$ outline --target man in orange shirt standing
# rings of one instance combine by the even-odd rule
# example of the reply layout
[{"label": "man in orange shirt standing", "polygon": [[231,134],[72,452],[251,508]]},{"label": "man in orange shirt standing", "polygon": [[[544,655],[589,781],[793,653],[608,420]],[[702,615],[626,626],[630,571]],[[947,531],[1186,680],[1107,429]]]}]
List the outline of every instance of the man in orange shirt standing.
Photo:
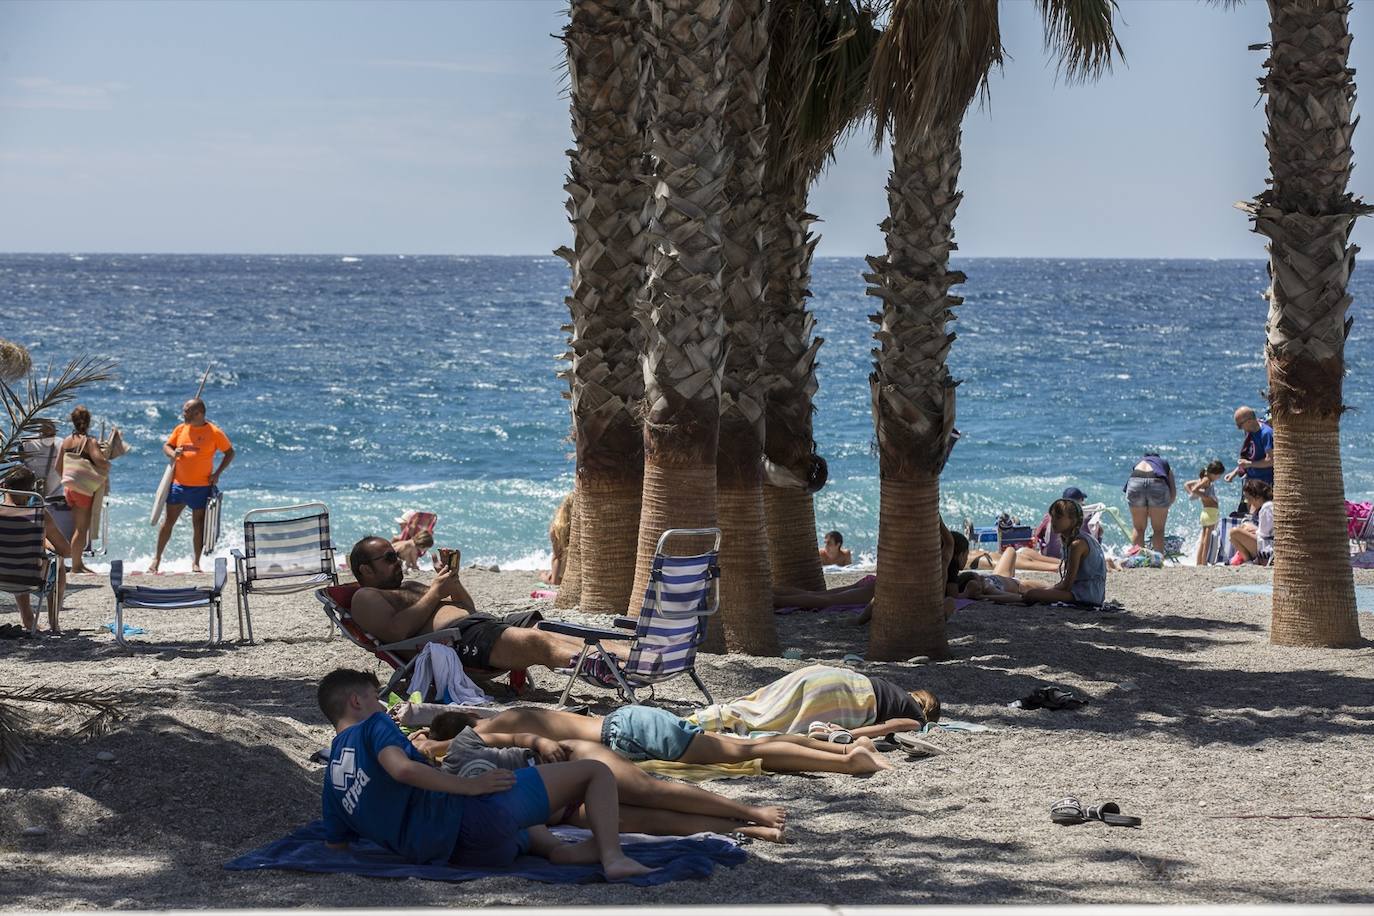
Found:
[{"label": "man in orange shirt standing", "polygon": [[[192,572],[201,572],[200,559],[204,542],[204,518],[207,502],[220,477],[233,460],[235,453],[229,439],[220,428],[206,420],[206,406],[200,398],[193,398],[183,405],[183,423],[176,427],[164,444],[164,453],[175,462],[173,483],[166,501],[164,522],[159,530],[155,558],[148,571],[158,573],[164,551],[183,508],[189,506],[193,514],[193,547]],[[218,468],[214,468],[214,456],[217,451],[223,455]]]}]

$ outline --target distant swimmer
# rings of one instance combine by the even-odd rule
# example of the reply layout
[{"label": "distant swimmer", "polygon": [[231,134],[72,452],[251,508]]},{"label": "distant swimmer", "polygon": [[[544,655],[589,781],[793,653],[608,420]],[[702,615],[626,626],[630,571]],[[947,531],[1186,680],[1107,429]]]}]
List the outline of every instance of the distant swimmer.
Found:
[{"label": "distant swimmer", "polygon": [[853,560],[852,552],[842,546],[844,542],[842,533],[837,530],[832,530],[825,535],[824,543],[818,552],[821,562],[829,565],[844,566],[852,565]]},{"label": "distant swimmer", "polygon": [[[192,572],[200,572],[200,559],[204,542],[204,522],[206,505],[213,489],[234,458],[235,452],[228,437],[218,426],[207,421],[205,402],[199,398],[192,398],[183,405],[183,423],[176,427],[164,444],[163,451],[174,463],[173,483],[167,497],[165,517],[158,534],[156,553],[148,572],[157,574],[166,547],[183,508],[190,507],[193,514],[193,541]],[[217,468],[213,465],[216,451],[223,456]]]}]

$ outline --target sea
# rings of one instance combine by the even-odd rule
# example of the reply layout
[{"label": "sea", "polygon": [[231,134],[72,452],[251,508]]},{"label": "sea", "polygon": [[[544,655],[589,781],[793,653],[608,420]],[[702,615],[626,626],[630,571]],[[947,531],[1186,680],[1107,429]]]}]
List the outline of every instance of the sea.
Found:
[{"label": "sea", "polygon": [[[462,548],[465,560],[531,571],[547,564],[549,518],[572,482],[569,406],[558,374],[564,349],[569,268],[554,257],[159,255],[0,255],[0,336],[27,345],[39,370],[85,355],[114,360],[115,378],[79,393],[100,428],[119,427],[134,450],[114,463],[110,495],[108,552],[94,567],[120,557],[140,569],[152,556],[155,532],[147,520],[165,462],[160,447],[204,375],[209,417],[230,436],[238,456],[223,478],[223,551],[242,543],[241,516],[250,509],[319,501],[328,505],[336,544],[344,550],[363,534],[396,531],[398,517],[411,508],[437,513],[439,543]],[[1033,524],[1067,485],[1126,513],[1122,485],[1142,451],[1157,451],[1172,462],[1180,481],[1214,458],[1233,463],[1241,443],[1231,413],[1241,403],[1263,408],[1266,272],[1262,260],[960,259],[953,265],[966,273],[949,359],[958,387],[958,441],[942,479],[941,510],[949,525],[990,524],[1002,512]],[[818,535],[836,528],[865,565],[875,560],[879,491],[869,389],[875,299],[866,295],[858,258],[822,258],[814,263],[811,302],[821,337],[814,431],[831,480],[817,498]],[[1374,319],[1374,270],[1364,265],[1354,274],[1342,443],[1346,489],[1351,498],[1374,496]],[[1195,538],[1197,507],[1180,500],[1169,517],[1169,532]],[[176,532],[163,569],[190,568],[189,525]],[[1222,485],[1223,506],[1238,500],[1239,484]],[[1109,525],[1106,540],[1120,545],[1123,536]],[[57,416],[66,433],[68,404]]]}]

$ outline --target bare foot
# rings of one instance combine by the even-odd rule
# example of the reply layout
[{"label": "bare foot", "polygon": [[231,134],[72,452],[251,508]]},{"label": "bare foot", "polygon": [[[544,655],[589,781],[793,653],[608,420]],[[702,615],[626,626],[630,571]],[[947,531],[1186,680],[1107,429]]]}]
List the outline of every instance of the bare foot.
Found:
[{"label": "bare foot", "polygon": [[157,563],[153,563],[147,568],[146,573],[148,575],[159,575],[159,568]]},{"label": "bare foot", "polygon": [[203,572],[200,566],[194,563],[191,568],[191,572],[194,574],[199,574]]},{"label": "bare foot", "polygon": [[851,775],[864,775],[895,768],[893,764],[884,757],[865,748],[857,748],[846,757],[852,764]]},{"label": "bare foot", "polygon": [[617,858],[603,863],[603,871],[608,881],[618,881],[650,873],[656,870],[623,855]]},{"label": "bare foot", "polygon": [[861,613],[861,614],[851,620],[851,624],[855,626],[862,626],[868,624],[871,620],[873,608],[873,602],[869,601]]},{"label": "bare foot", "polygon": [[755,823],[767,827],[781,829],[785,824],[787,817],[787,811],[782,806],[759,806],[751,808],[751,820]]},{"label": "bare foot", "polygon": [[83,566],[80,567],[74,566],[69,570],[69,574],[74,575],[79,575],[88,574],[92,571]]},{"label": "bare foot", "polygon": [[871,738],[865,737],[861,737],[854,740],[851,744],[848,752],[861,748],[876,752],[877,748],[875,743]]},{"label": "bare foot", "polygon": [[748,837],[774,843],[785,844],[784,827],[770,827],[759,825],[747,825],[739,828],[736,832]]}]

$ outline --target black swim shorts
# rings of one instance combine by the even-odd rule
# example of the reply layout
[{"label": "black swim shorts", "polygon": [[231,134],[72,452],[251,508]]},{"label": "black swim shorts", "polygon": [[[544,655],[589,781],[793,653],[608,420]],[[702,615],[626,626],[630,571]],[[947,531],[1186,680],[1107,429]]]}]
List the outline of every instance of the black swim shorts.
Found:
[{"label": "black swim shorts", "polygon": [[481,613],[470,614],[449,625],[458,629],[460,634],[454,648],[464,666],[489,669],[493,667],[490,660],[492,649],[502,633],[510,627],[533,627],[543,616],[536,611],[515,612],[499,620],[492,615]]}]

